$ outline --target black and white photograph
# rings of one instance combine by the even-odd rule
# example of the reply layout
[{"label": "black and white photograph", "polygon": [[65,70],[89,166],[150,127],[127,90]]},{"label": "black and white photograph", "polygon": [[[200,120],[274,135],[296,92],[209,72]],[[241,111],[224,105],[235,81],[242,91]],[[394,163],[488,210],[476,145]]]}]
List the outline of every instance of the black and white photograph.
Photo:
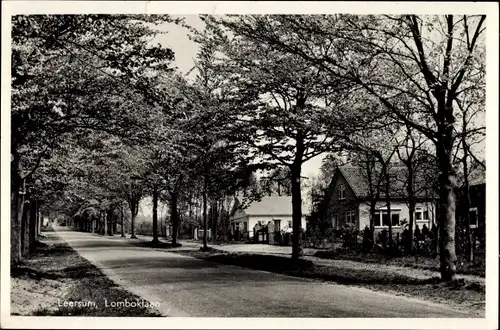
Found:
[{"label": "black and white photograph", "polygon": [[498,328],[498,65],[498,5],[486,3],[438,3],[274,2],[252,2],[74,1],[7,1],[2,3],[2,311],[2,327],[221,328]]}]

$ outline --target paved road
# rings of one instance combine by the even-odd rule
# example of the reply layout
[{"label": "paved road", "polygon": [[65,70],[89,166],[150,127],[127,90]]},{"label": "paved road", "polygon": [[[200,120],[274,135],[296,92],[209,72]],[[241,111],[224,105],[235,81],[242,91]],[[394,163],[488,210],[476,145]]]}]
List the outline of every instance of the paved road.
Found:
[{"label": "paved road", "polygon": [[153,249],[136,247],[128,243],[129,238],[111,237],[103,237],[87,233],[68,231],[59,227],[56,233],[81,255],[101,269],[111,279],[125,288],[147,300],[160,303],[162,313],[167,316],[224,317],[468,317],[446,306],[408,298],[342,285],[331,284],[231,266],[218,264],[173,253]]}]

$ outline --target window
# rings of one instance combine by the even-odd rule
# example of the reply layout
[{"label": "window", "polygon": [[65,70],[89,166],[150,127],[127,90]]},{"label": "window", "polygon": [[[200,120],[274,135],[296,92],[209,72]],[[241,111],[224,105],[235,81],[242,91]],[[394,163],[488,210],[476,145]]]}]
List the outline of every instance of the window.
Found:
[{"label": "window", "polygon": [[478,224],[477,209],[476,207],[469,209],[469,222],[471,227],[477,227]]},{"label": "window", "polygon": [[289,220],[288,223],[288,227],[291,228],[292,228],[292,220]]},{"label": "window", "polygon": [[383,212],[382,215],[382,226],[389,226],[389,217],[387,212]]},{"label": "window", "polygon": [[247,222],[243,222],[244,226],[244,230],[245,232],[248,231],[248,223]]},{"label": "window", "polygon": [[339,199],[345,199],[345,186],[346,185],[343,184],[339,185]]},{"label": "window", "polygon": [[[389,225],[389,216],[387,211],[386,210],[383,210],[375,212],[374,217],[374,225],[377,227],[388,227]],[[391,217],[392,221],[391,222],[392,226],[400,226],[400,215],[399,210],[391,210]]]},{"label": "window", "polygon": [[348,225],[355,225],[355,212],[353,211],[349,211],[345,213],[345,223]]},{"label": "window", "polygon": [[392,226],[400,226],[400,217],[399,213],[391,213],[392,222]]},{"label": "window", "polygon": [[415,221],[428,221],[429,219],[428,212],[427,210],[423,210],[423,208],[419,207],[418,206],[415,210]]}]

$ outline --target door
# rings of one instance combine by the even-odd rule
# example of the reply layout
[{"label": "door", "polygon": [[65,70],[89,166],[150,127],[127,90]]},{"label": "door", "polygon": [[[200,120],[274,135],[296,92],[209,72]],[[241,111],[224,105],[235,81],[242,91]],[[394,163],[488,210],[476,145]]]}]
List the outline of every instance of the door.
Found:
[{"label": "door", "polygon": [[275,219],[274,222],[274,232],[280,232],[281,228],[281,220],[279,219]]}]

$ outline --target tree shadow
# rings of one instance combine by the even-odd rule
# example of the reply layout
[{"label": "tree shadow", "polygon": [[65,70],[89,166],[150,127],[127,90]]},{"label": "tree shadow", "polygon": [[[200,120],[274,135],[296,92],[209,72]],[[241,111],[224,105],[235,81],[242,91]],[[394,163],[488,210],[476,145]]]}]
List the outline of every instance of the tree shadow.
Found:
[{"label": "tree shadow", "polygon": [[159,248],[170,249],[175,248],[182,247],[182,244],[178,243],[174,244],[166,242],[158,241],[157,242],[151,241],[139,241],[131,243],[133,246],[142,247]]},{"label": "tree shadow", "polygon": [[241,254],[233,253],[202,256],[203,259],[213,262],[272,272],[291,276],[337,283],[347,285],[387,285],[410,286],[444,286],[451,290],[459,290],[464,289],[479,292],[484,292],[485,287],[476,283],[467,283],[464,279],[460,279],[450,282],[444,282],[438,277],[419,278],[381,271],[380,272],[367,269],[346,269],[319,265],[315,265],[312,261],[299,259],[295,261],[288,257],[269,255]]},{"label": "tree shadow", "polygon": [[67,278],[76,279],[80,279],[88,277],[100,277],[105,276],[91,266],[92,265],[85,264],[85,265],[69,267],[64,268],[57,271],[41,271],[30,267],[24,266],[15,266],[11,268],[11,277],[14,278],[28,277],[37,280],[47,279],[50,280],[59,280]]}]

